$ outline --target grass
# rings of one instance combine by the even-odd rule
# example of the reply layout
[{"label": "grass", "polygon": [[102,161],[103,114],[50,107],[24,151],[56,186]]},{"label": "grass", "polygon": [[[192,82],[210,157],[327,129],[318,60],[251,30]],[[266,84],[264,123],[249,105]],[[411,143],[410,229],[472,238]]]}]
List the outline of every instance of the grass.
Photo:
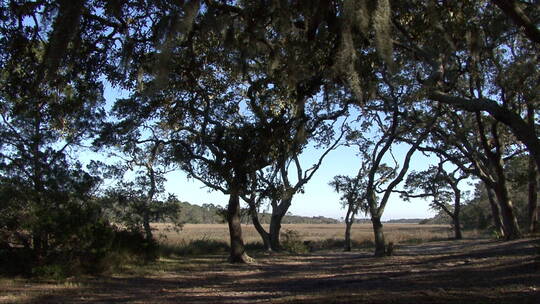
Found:
[{"label": "grass", "polygon": [[[191,280],[210,275],[208,279],[212,281],[223,272],[238,269],[227,263],[229,232],[226,224],[209,225],[205,224],[198,225],[188,224],[177,234],[168,229],[166,224],[153,224],[157,235],[161,235],[159,258],[156,262],[144,263],[134,261],[128,256],[111,257],[108,261],[116,266],[109,272],[100,277],[86,276],[61,280],[45,280],[38,278],[30,280],[19,278],[0,278],[0,303],[38,303],[52,294],[61,296],[74,293],[81,294],[91,293],[100,294],[102,290],[95,290],[87,286],[103,285],[105,289],[121,280],[140,285],[140,280],[155,280],[160,283],[161,278],[176,277],[180,272],[195,276],[184,283],[190,285]],[[289,241],[287,253],[269,254],[264,251],[258,233],[251,225],[243,225],[243,234],[247,252],[258,260],[261,265],[272,265],[277,263],[284,273],[303,265],[305,259],[314,256],[311,262],[314,267],[328,259],[337,253],[341,254],[344,244],[343,235],[345,226],[338,224],[295,224],[282,226],[282,241]],[[446,240],[452,237],[452,231],[444,225],[384,224],[386,240],[404,246],[417,245],[436,240]],[[371,224],[358,224],[353,226],[352,235],[353,250],[369,256],[373,246],[373,236]],[[284,295],[279,302],[304,302],[302,298],[307,297],[305,302],[318,301],[316,292],[298,297]],[[332,291],[327,289],[322,293],[320,302],[327,302]],[[246,276],[251,276],[253,271],[249,266],[241,266],[242,271],[247,271]],[[465,237],[470,238],[478,236],[478,232],[466,232]],[[335,275],[336,268],[331,267],[325,275]],[[305,275],[313,275],[305,273],[295,278],[299,280]],[[117,288],[130,289],[122,285]],[[317,254],[322,254],[323,258],[318,258]]]},{"label": "grass", "polygon": [[[180,232],[172,232],[166,224],[153,224],[157,235],[161,235],[160,242],[160,257],[181,257],[214,254],[226,256],[229,250],[229,233],[227,224],[186,224]],[[341,251],[344,247],[344,224],[288,224],[282,226],[281,244],[286,252],[294,254],[303,254],[326,250],[336,250]],[[428,242],[446,240],[453,238],[453,233],[448,225],[389,224],[384,224],[386,241],[394,243],[398,248],[402,245],[416,245]],[[371,224],[358,224],[353,226],[351,233],[352,245],[352,250],[364,250],[371,251],[374,247],[373,233]],[[260,237],[252,225],[242,225],[243,236],[248,254],[257,256],[265,252]],[[476,238],[482,235],[476,231],[468,231],[464,233],[466,238]]]},{"label": "grass", "polygon": [[[228,244],[229,238],[229,232],[226,224],[186,224],[179,233],[168,231],[167,224],[154,224],[157,233],[163,236],[160,243],[171,249],[175,248],[180,254],[197,254],[201,253],[195,248],[197,244],[208,247],[208,253],[216,253],[225,249],[223,243]],[[344,224],[287,224],[282,226],[282,233],[293,231],[301,241],[308,243],[308,247],[315,250],[343,248],[344,230]],[[448,225],[389,224],[384,224],[385,240],[397,244],[420,244],[424,242],[449,239],[453,238],[453,233]],[[369,248],[373,241],[372,225],[368,224],[356,224],[352,226],[351,236],[354,248]],[[249,249],[256,249],[262,247],[260,237],[252,225],[242,225],[243,238]],[[466,231],[464,237],[473,238],[481,235],[476,231]]]}]

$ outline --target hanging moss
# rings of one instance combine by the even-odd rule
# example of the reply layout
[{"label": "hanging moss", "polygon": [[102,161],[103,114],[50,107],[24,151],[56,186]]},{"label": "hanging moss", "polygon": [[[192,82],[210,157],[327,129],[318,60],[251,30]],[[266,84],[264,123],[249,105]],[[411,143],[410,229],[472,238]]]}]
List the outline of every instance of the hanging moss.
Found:
[{"label": "hanging moss", "polygon": [[170,66],[169,62],[174,46],[178,44],[179,41],[185,40],[192,29],[194,21],[200,9],[200,0],[194,0],[187,3],[182,7],[184,16],[180,17],[180,14],[174,13],[168,18],[168,22],[161,29],[162,33],[157,34],[165,37],[163,42],[159,47],[160,52],[157,57],[157,64],[154,72],[156,79],[157,87],[164,87],[168,80],[168,75],[170,70]]},{"label": "hanging moss", "polygon": [[355,23],[356,23],[360,30],[366,36],[369,28],[370,18],[371,13],[368,9],[368,6],[366,0],[357,0],[359,1],[355,1],[356,5],[355,9],[356,9]]},{"label": "hanging moss", "polygon": [[59,2],[59,7],[58,14],[54,22],[53,29],[50,37],[50,41],[46,51],[43,64],[44,66],[44,75],[46,79],[51,79],[55,77],[61,60],[66,57],[68,46],[78,31],[81,17],[84,7],[84,1],[80,0],[64,0]]},{"label": "hanging moss", "polygon": [[375,41],[377,49],[379,55],[387,64],[391,69],[394,65],[392,57],[393,50],[390,26],[391,10],[389,0],[378,0],[376,8],[373,15],[373,25],[375,32]]}]

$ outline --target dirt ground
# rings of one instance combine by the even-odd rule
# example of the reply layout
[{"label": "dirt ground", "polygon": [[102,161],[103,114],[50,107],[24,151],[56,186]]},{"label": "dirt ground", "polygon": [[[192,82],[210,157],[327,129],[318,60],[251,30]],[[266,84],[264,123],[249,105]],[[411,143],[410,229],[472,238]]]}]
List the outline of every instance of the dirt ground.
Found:
[{"label": "dirt ground", "polygon": [[250,265],[232,265],[225,263],[225,256],[205,256],[186,258],[164,259],[155,264],[131,269],[116,275],[86,278],[82,280],[57,284],[35,283],[18,280],[4,280],[0,282],[0,303],[226,303],[536,303],[540,303],[540,243],[538,239],[523,239],[510,242],[503,242],[491,240],[473,240],[432,242],[416,245],[404,245],[396,247],[394,256],[380,259],[374,258],[368,251],[354,251],[349,253],[330,251],[294,256],[280,254],[256,256],[257,262]]}]

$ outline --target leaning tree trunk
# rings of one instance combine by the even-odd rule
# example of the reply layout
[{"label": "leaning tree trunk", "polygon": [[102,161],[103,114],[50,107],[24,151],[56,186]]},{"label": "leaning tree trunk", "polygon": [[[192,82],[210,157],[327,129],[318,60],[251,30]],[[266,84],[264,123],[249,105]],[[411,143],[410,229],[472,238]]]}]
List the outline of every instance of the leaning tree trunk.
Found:
[{"label": "leaning tree trunk", "polygon": [[512,203],[509,197],[506,189],[497,188],[495,191],[498,203],[499,203],[503,224],[503,229],[505,232],[505,239],[509,240],[519,238],[521,234],[519,228],[516,217],[514,212]]},{"label": "leaning tree trunk", "polygon": [[375,244],[375,256],[377,257],[381,257],[386,255],[385,241],[383,229],[383,226],[381,222],[380,217],[376,216],[372,216],[371,220],[372,222],[374,234]]},{"label": "leaning tree trunk", "polygon": [[494,224],[495,232],[502,237],[506,237],[505,232],[503,228],[500,212],[499,208],[496,202],[495,201],[494,194],[494,190],[489,187],[485,184],[487,194],[488,196],[488,200],[490,204]]},{"label": "leaning tree trunk", "polygon": [[230,235],[230,252],[229,261],[232,263],[247,263],[253,260],[246,254],[243,240],[242,236],[240,206],[239,197],[239,193],[237,189],[232,189],[230,196],[227,211],[227,217]]},{"label": "leaning tree trunk", "polygon": [[260,222],[257,212],[256,208],[250,203],[250,213],[252,221],[253,224],[256,230],[259,234],[263,243],[263,245],[266,251],[272,251],[272,249],[270,239],[270,235],[264,228]]},{"label": "leaning tree trunk", "polygon": [[520,238],[521,234],[517,220],[514,210],[512,202],[509,196],[504,177],[499,175],[499,181],[498,185],[494,190],[495,194],[500,207],[503,223],[503,228],[505,231],[505,239],[510,240]]},{"label": "leaning tree trunk", "polygon": [[531,155],[529,158],[528,179],[528,230],[530,233],[534,233],[538,231],[538,213],[539,211],[537,199],[537,191],[538,187],[537,172],[534,160]]},{"label": "leaning tree trunk", "polygon": [[354,215],[351,209],[352,209],[350,205],[349,207],[345,218],[346,229],[345,227],[345,238],[344,251],[351,251],[352,247],[351,236],[351,231],[352,225],[354,221]]}]

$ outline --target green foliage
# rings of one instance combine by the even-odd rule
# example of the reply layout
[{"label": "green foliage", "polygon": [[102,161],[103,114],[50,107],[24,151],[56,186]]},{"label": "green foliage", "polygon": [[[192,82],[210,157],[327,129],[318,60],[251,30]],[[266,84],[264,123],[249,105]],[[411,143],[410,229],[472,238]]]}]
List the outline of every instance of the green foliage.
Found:
[{"label": "green foliage", "polygon": [[282,249],[291,253],[298,254],[304,254],[309,252],[309,248],[302,240],[300,235],[298,231],[292,230],[285,230],[281,236],[281,243]]},{"label": "green foliage", "polygon": [[229,251],[229,245],[223,241],[203,238],[198,240],[184,241],[174,244],[160,244],[159,249],[159,254],[162,256],[193,256],[209,254],[222,254]]},{"label": "green foliage", "polygon": [[[314,251],[323,250],[341,250],[344,248],[345,242],[343,239],[328,238],[323,240],[305,241],[304,244],[308,247],[310,252]],[[351,249],[373,249],[375,246],[373,241],[369,239],[365,239],[361,241],[356,240],[352,239],[351,242]]]},{"label": "green foliage", "polygon": [[62,281],[74,273],[68,269],[68,264],[48,264],[46,265],[38,266],[32,269],[32,275],[38,278],[43,279],[58,281]]},{"label": "green foliage", "polygon": [[[165,222],[173,224],[175,229],[178,231],[182,228],[182,203],[178,201],[174,195],[169,195],[166,200],[162,201],[156,199],[149,202],[147,196],[136,189],[128,183],[121,183],[126,187],[118,187],[114,189],[109,189],[104,197],[100,198],[100,202],[104,207],[108,217],[115,223],[124,226],[130,231],[146,234],[145,226],[145,222]],[[156,237],[152,236],[152,239]]]}]

